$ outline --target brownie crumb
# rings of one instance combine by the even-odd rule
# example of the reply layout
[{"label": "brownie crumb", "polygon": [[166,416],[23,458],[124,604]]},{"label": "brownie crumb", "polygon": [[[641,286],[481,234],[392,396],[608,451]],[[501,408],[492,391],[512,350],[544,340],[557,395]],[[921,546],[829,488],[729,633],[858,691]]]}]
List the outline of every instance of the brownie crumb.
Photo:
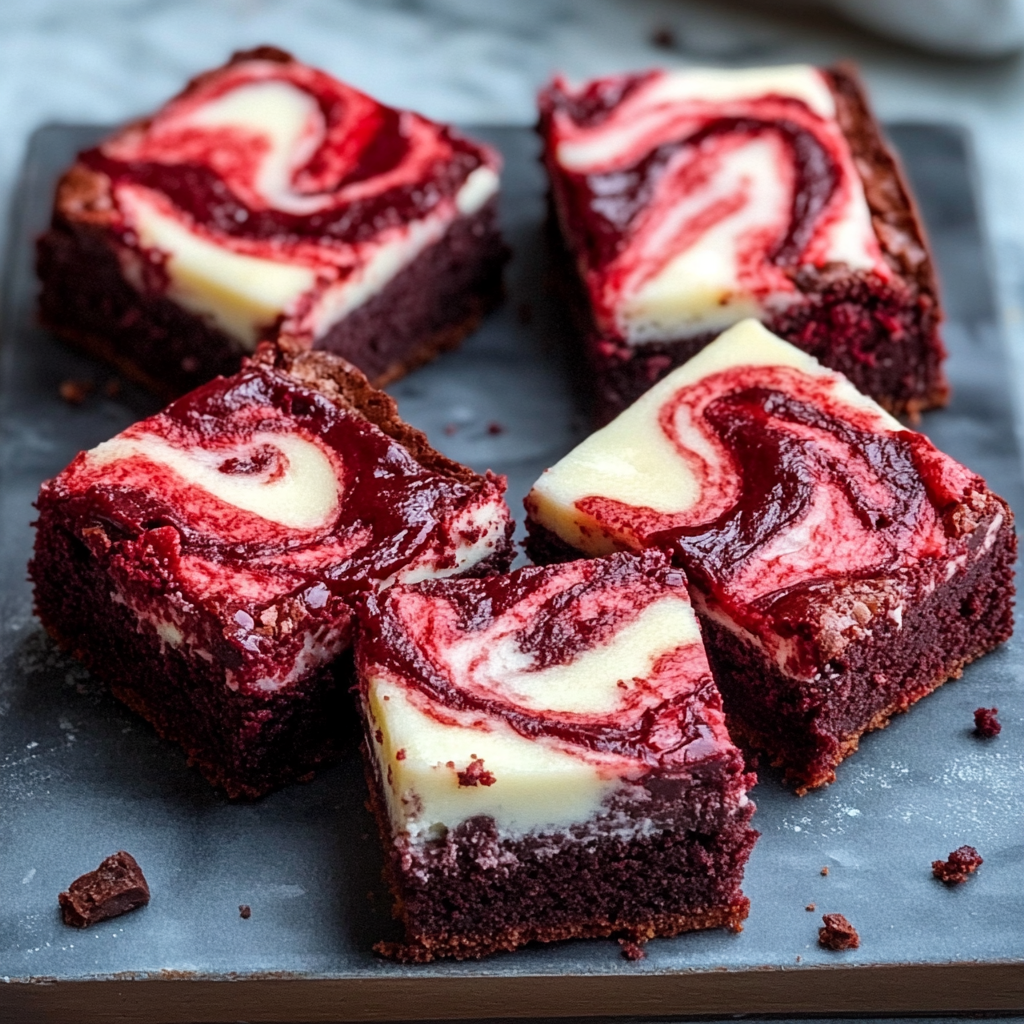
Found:
[{"label": "brownie crumb", "polygon": [[487,427],[487,433],[490,435],[497,435],[502,434],[505,430],[504,426],[496,421],[491,421]]},{"label": "brownie crumb", "polygon": [[967,879],[968,875],[974,872],[983,862],[976,849],[968,845],[964,845],[950,853],[947,861],[937,860],[932,862],[932,870],[934,877],[948,885],[963,884]]},{"label": "brownie crumb", "polygon": [[118,916],[148,903],[150,899],[150,890],[141,870],[134,858],[126,851],[120,851],[102,861],[97,869],[81,876],[71,883],[68,890],[59,894],[58,899],[65,924],[83,928],[103,920]]},{"label": "brownie crumb", "polygon": [[991,738],[997,736],[1001,731],[1001,725],[996,716],[999,708],[990,708],[978,707],[974,713],[975,729],[974,734],[983,738]]},{"label": "brownie crumb", "polygon": [[821,868],[820,874],[823,876],[828,876],[829,874],[829,868],[826,866]]},{"label": "brownie crumb", "polygon": [[94,386],[92,382],[87,380],[66,379],[60,383],[58,390],[61,399],[68,404],[76,406],[81,405],[93,390]]},{"label": "brownie crumb", "polygon": [[675,33],[671,27],[663,25],[654,28],[651,32],[649,38],[650,43],[655,47],[661,49],[671,49],[675,48],[677,41]]},{"label": "brownie crumb", "polygon": [[859,948],[859,936],[856,930],[848,920],[842,914],[825,914],[823,917],[824,927],[819,929],[819,944],[824,948],[836,951]]},{"label": "brownie crumb", "polygon": [[813,912],[816,908],[816,904],[812,902],[806,905],[805,910],[809,912]]},{"label": "brownie crumb", "polygon": [[248,920],[251,916],[251,906],[243,904],[239,906],[239,915],[241,919]]},{"label": "brownie crumb", "polygon": [[639,961],[647,956],[642,944],[633,940],[619,938],[618,942],[622,950],[622,955],[626,960],[633,961]]},{"label": "brownie crumb", "polygon": [[476,759],[470,761],[465,770],[457,772],[459,787],[492,786],[496,780],[494,774],[484,768],[484,759]]},{"label": "brownie crumb", "polygon": [[459,428],[458,424],[454,423],[449,423],[444,426],[444,433],[448,436],[452,436],[458,432]]}]

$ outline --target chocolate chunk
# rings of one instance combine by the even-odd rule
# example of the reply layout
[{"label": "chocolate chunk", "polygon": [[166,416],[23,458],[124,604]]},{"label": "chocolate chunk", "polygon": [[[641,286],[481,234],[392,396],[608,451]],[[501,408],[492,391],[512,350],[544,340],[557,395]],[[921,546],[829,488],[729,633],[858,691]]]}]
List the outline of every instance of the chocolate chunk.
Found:
[{"label": "chocolate chunk", "polygon": [[947,861],[937,860],[932,862],[932,870],[934,877],[942,881],[948,885],[961,884],[967,880],[968,875],[976,870],[984,862],[975,848],[965,845],[950,853]]},{"label": "chocolate chunk", "polygon": [[242,904],[244,905],[239,905],[239,914],[242,919],[248,920],[251,916],[251,907],[248,905]]},{"label": "chocolate chunk", "polygon": [[824,927],[819,929],[819,944],[826,949],[837,950],[855,949],[859,947],[859,935],[851,923],[842,914],[825,914],[823,917]]},{"label": "chocolate chunk", "polygon": [[991,738],[997,736],[1001,730],[1001,724],[996,717],[999,708],[990,708],[978,707],[974,713],[975,728],[974,733],[978,736],[984,738]]},{"label": "chocolate chunk", "polygon": [[118,916],[148,903],[150,899],[149,887],[138,864],[130,854],[124,851],[119,851],[102,862],[96,870],[86,873],[72,882],[67,891],[59,894],[58,898],[65,924],[77,927],[85,927],[103,920]]}]

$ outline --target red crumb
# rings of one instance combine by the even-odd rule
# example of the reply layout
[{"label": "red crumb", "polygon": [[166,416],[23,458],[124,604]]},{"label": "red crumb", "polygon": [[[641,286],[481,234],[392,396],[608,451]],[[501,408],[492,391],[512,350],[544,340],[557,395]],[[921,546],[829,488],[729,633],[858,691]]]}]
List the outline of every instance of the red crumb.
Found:
[{"label": "red crumb", "polygon": [[383,735],[382,730],[378,728],[375,732],[375,738],[377,743],[382,745],[383,741]]},{"label": "red crumb", "polygon": [[447,436],[451,436],[458,432],[459,428],[457,424],[453,423],[447,423],[444,428],[444,432]]},{"label": "red crumb", "polygon": [[824,948],[836,951],[858,948],[860,944],[858,932],[842,914],[825,914],[823,917],[824,927],[819,929],[819,944]]},{"label": "red crumb", "polygon": [[466,770],[457,772],[459,787],[490,786],[497,781],[493,773],[484,769],[484,763],[483,759],[470,760]]},{"label": "red crumb", "polygon": [[823,876],[828,876],[829,874],[829,868],[826,866],[821,868],[820,874]]},{"label": "red crumb", "polygon": [[1001,724],[996,717],[999,708],[990,708],[978,707],[974,713],[975,728],[974,733],[978,736],[984,738],[991,738],[997,736],[1001,730]]},{"label": "red crumb", "polygon": [[397,761],[401,761],[405,760],[407,755],[405,748],[401,748],[396,752],[395,757]]},{"label": "red crumb", "polygon": [[661,49],[673,49],[676,45],[676,38],[675,34],[671,28],[667,26],[659,26],[652,30],[649,39],[651,45]]},{"label": "red crumb", "polygon": [[813,912],[816,908],[816,903],[809,903],[804,909],[809,912]]},{"label": "red crumb", "polygon": [[491,421],[487,427],[487,433],[490,435],[498,435],[503,433],[505,429],[504,426],[496,421]]},{"label": "red crumb", "polygon": [[629,961],[637,961],[646,957],[646,953],[641,943],[633,940],[619,938],[618,942],[622,950],[622,956]]},{"label": "red crumb", "polygon": [[87,380],[67,379],[61,382],[58,389],[61,399],[67,403],[76,406],[82,404],[94,388],[94,384]]},{"label": "red crumb", "polygon": [[949,885],[962,884],[967,880],[968,875],[974,872],[984,861],[975,849],[967,844],[950,853],[947,861],[937,860],[932,862],[932,870],[934,877]]},{"label": "red crumb", "polygon": [[251,916],[251,907],[248,905],[242,904],[244,905],[239,905],[239,914],[242,919],[248,920]]}]

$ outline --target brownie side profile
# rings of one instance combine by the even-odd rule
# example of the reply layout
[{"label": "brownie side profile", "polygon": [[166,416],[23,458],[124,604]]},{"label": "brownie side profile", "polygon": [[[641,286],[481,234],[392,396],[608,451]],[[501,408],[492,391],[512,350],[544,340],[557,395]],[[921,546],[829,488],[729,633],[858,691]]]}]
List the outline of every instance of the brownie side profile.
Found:
[{"label": "brownie side profile", "polygon": [[[515,572],[478,581],[436,581],[393,589],[363,605],[356,658],[366,733],[364,751],[372,806],[386,848],[386,874],[406,938],[375,947],[389,958],[423,963],[439,957],[472,958],[534,942],[617,935],[633,943],[708,927],[739,929],[750,904],[740,889],[744,867],[757,835],[748,825],[754,807],[744,793],[754,783],[727,734],[682,577],[660,553],[652,552]],[[632,666],[634,678],[614,680]]]},{"label": "brownie side profile", "polygon": [[[769,304],[757,315],[766,327],[841,373],[892,413],[916,416],[920,411],[947,404],[949,388],[941,366],[946,354],[937,330],[942,318],[935,272],[923,226],[899,163],[883,136],[854,68],[844,64],[818,72],[830,91],[849,166],[863,192],[863,216],[869,219],[880,262],[876,268],[860,268],[804,255],[769,253],[794,289],[785,302]],[[595,416],[605,423],[673,369],[685,363],[728,326],[723,321],[703,331],[693,325],[675,335],[668,327],[657,336],[632,341],[595,309],[591,279],[600,277],[600,261],[630,245],[630,234],[658,185],[668,153],[684,144],[687,132],[672,121],[630,167],[595,173],[594,181],[618,175],[616,188],[634,189],[613,209],[605,186],[596,189],[586,175],[569,173],[556,155],[563,138],[556,121],[567,118],[596,134],[617,109],[645,88],[658,88],[658,72],[598,80],[569,93],[559,80],[541,94],[540,132],[545,142],[544,160],[550,178],[556,258],[561,283],[594,375]],[[703,143],[723,130],[750,134],[760,118],[770,128],[773,117],[785,122],[777,110],[738,109],[723,99],[716,121],[691,131]],[[793,212],[815,208],[821,162],[803,172],[805,193],[795,198]],[[798,158],[802,143],[792,142]]]},{"label": "brownie side profile", "polygon": [[98,868],[75,879],[66,891],[59,893],[58,898],[64,923],[70,926],[84,928],[104,920],[118,916],[150,903],[150,889],[137,861],[128,852],[120,851],[103,860]]},{"label": "brownie side profile", "polygon": [[[54,332],[169,400],[220,374],[231,374],[260,340],[280,341],[297,350],[320,347],[357,364],[380,387],[462,341],[502,296],[501,274],[508,255],[497,226],[497,153],[426,119],[392,110],[271,47],[238,53],[225,66],[199,76],[153,116],[130,124],[79,157],[59,182],[50,229],[37,240],[40,319]],[[285,100],[318,102],[330,118],[315,153],[294,170],[286,194],[259,194],[259,159],[239,150],[232,131],[188,120],[229,96],[269,87],[284,90]],[[267,130],[256,102],[233,127],[243,136]],[[402,119],[412,118],[411,135],[403,134]],[[291,282],[307,265],[319,269]],[[274,152],[273,134],[260,152]],[[205,249],[201,260],[191,254],[197,245]]]},{"label": "brownie side profile", "polygon": [[858,748],[859,741],[1012,635],[1017,543],[1012,510],[975,474],[935,448],[923,435],[906,429],[844,379],[750,319],[732,328],[540,477],[527,497],[527,551],[537,562],[561,562],[580,553],[598,557],[612,550],[665,549],[685,571],[734,739],[780,768],[799,793],[835,780],[835,767]]},{"label": "brownie side profile", "polygon": [[40,491],[35,554],[30,565],[38,616],[50,634],[165,737],[181,745],[207,778],[234,797],[254,797],[308,774],[337,756],[350,730],[349,658],[355,595],[407,575],[485,574],[507,569],[512,556],[510,519],[502,498],[504,480],[481,476],[433,451],[422,434],[401,422],[392,399],[371,387],[359,370],[326,352],[289,355],[266,346],[233,378],[215,380],[79,458]]}]

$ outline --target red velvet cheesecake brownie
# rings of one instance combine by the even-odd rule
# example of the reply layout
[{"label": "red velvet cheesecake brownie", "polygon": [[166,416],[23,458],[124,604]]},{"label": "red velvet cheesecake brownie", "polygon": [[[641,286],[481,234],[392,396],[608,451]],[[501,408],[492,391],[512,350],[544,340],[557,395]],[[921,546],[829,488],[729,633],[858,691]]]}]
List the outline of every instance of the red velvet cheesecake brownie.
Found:
[{"label": "red velvet cheesecake brownie", "polygon": [[433,451],[422,434],[399,421],[393,400],[372,388],[360,372],[330,353],[285,354],[264,344],[235,377],[215,379],[77,458],[40,490],[35,556],[30,566],[38,615],[51,635],[111,686],[114,694],[150,721],[160,734],[181,744],[206,776],[233,796],[257,796],[282,783],[305,775],[334,754],[347,701],[345,672],[337,660],[352,644],[354,595],[398,582],[506,570],[512,557],[510,516],[503,499],[504,478],[478,475]]},{"label": "red velvet cheesecake brownie", "polygon": [[219,373],[232,373],[260,339],[332,351],[358,365],[378,387],[462,340],[499,296],[505,251],[495,223],[500,159],[493,150],[411,112],[392,109],[273,47],[236,54],[227,65],[199,76],[150,118],[133,123],[81,155],[59,184],[51,229],[38,242],[42,319],[57,332],[168,396],[179,394]]},{"label": "red velvet cheesecake brownie", "polygon": [[941,368],[944,352],[937,330],[941,318],[932,263],[907,184],[871,113],[853,69],[791,66],[743,70],[690,69],[619,75],[571,87],[559,77],[540,94],[541,128],[553,203],[565,250],[563,263],[595,374],[599,415],[606,421],[732,324],[751,316],[841,373],[895,414],[945,404],[948,388]]},{"label": "red velvet cheesecake brownie", "polygon": [[962,671],[963,666],[1011,636],[1016,541],[1011,510],[979,477],[900,424],[841,377],[750,319],[736,325],[540,477],[527,499],[531,552],[538,562],[652,547],[668,549],[685,569],[733,736],[779,763],[801,791],[833,780],[835,766],[856,748],[861,737]]},{"label": "red velvet cheesecake brownie", "polygon": [[537,941],[619,935],[635,941],[713,926],[739,930],[749,905],[740,890],[743,868],[757,835],[748,825],[754,807],[745,794],[755,781],[728,735],[682,573],[657,551],[638,556],[625,554],[473,580],[436,580],[369,595],[361,612],[355,658],[367,735],[365,749],[374,807],[387,852],[387,873],[406,934],[405,943],[377,948],[400,959],[468,958]]}]

